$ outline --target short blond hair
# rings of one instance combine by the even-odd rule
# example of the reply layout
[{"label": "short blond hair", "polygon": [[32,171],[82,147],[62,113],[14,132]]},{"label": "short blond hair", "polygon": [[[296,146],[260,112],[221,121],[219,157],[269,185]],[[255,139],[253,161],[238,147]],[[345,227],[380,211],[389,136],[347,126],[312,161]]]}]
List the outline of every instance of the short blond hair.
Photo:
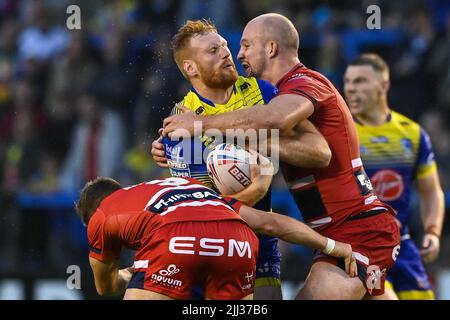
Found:
[{"label": "short blond hair", "polygon": [[218,33],[217,28],[211,20],[207,19],[203,19],[199,20],[188,20],[178,31],[172,39],[171,47],[173,51],[174,59],[178,67],[185,77],[188,78],[183,69],[182,63],[184,56],[185,50],[189,44],[190,40],[194,37],[198,35],[203,35],[209,33]]}]

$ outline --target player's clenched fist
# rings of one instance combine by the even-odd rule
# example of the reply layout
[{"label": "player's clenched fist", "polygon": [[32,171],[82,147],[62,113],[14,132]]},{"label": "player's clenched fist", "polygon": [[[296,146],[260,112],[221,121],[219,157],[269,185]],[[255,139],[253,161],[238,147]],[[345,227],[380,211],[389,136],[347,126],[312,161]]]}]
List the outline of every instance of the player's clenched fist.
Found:
[{"label": "player's clenched fist", "polygon": [[[151,151],[152,156],[157,165],[163,168],[168,168],[167,157],[166,159],[164,146],[162,143],[162,136],[158,136],[160,137],[158,138],[152,142],[152,146]],[[161,133],[162,128],[158,131]]]}]

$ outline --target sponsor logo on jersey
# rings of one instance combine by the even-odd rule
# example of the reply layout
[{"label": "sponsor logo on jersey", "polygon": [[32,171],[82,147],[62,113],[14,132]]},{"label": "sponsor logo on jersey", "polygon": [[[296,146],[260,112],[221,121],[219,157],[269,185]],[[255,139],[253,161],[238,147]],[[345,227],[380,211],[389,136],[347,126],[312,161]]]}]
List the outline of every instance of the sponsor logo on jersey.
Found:
[{"label": "sponsor logo on jersey", "polygon": [[396,172],[392,170],[380,170],[373,175],[371,179],[372,180],[372,184],[377,194],[381,200],[386,201],[392,201],[398,199],[402,195],[404,188],[403,180],[401,175]]},{"label": "sponsor logo on jersey", "polygon": [[392,258],[394,262],[396,261],[400,251],[400,245],[398,245],[394,247],[392,253]]},{"label": "sponsor logo on jersey", "polygon": [[358,183],[362,195],[365,196],[373,192],[373,188],[372,184],[369,178],[363,169],[354,173],[356,178],[359,183],[359,185]]},{"label": "sponsor logo on jersey", "polygon": [[167,160],[167,162],[170,168],[177,169],[184,169],[188,168],[188,164],[183,162],[175,161],[171,160]]},{"label": "sponsor logo on jersey", "polygon": [[246,272],[244,276],[244,280],[248,283],[244,285],[242,287],[243,290],[248,290],[252,288],[253,272]]},{"label": "sponsor logo on jersey", "polygon": [[222,198],[216,193],[213,190],[205,188],[196,188],[194,189],[180,190],[176,190],[167,192],[162,195],[151,205],[147,209],[154,213],[162,213],[168,208],[182,202],[190,200],[192,201],[201,200],[221,200]]},{"label": "sponsor logo on jersey", "polygon": [[171,264],[165,269],[159,270],[158,274],[154,273],[151,276],[151,281],[155,283],[161,284],[165,286],[173,287],[177,288],[182,286],[182,282],[183,281],[172,278],[172,276],[180,272],[180,270],[175,264]]},{"label": "sponsor logo on jersey", "polygon": [[176,158],[181,156],[182,147],[180,146],[175,146],[165,145],[166,152],[166,156],[167,155],[172,158]]},{"label": "sponsor logo on jersey", "polygon": [[385,144],[389,142],[389,138],[385,136],[379,136],[375,137],[372,137],[370,138],[370,142],[374,144],[380,143]]}]

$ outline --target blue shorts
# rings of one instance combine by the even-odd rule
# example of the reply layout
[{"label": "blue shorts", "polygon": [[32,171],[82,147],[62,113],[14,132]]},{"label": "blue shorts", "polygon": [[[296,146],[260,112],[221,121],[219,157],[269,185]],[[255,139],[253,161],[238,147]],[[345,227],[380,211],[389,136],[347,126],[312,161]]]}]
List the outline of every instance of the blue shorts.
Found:
[{"label": "blue shorts", "polygon": [[281,253],[278,248],[278,239],[273,237],[268,236],[259,234],[258,237],[260,243],[259,246],[259,255],[257,260],[256,271],[256,276],[255,287],[270,286],[281,286],[280,274],[281,264]]},{"label": "blue shorts", "polygon": [[418,249],[413,241],[409,238],[401,241],[401,246],[399,254],[393,267],[388,272],[386,280],[387,279],[400,299],[416,300],[429,299],[434,299],[434,294],[419,253]]}]

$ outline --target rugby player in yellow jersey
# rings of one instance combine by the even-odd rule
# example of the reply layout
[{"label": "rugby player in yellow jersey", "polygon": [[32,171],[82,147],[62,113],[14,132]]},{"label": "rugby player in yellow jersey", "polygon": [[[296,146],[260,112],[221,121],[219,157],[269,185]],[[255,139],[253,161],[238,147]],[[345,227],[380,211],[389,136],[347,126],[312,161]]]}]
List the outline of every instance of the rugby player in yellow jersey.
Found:
[{"label": "rugby player in yellow jersey", "polygon": [[[394,266],[388,271],[384,299],[434,299],[434,295],[422,262],[421,258],[426,262],[431,262],[437,258],[439,252],[441,231],[444,217],[444,198],[429,137],[420,125],[403,115],[391,110],[388,104],[387,96],[390,85],[389,78],[389,69],[386,63],[378,54],[363,54],[355,59],[347,68],[344,79],[344,89],[346,100],[354,118],[360,141],[361,156],[365,168],[380,199],[389,204],[397,211],[397,218],[401,226],[401,248]],[[425,232],[420,251],[410,238],[408,225],[411,215],[409,206],[412,183],[416,184],[420,202],[420,210]]]},{"label": "rugby player in yellow jersey", "polygon": [[[181,72],[192,85],[191,89],[180,103],[197,114],[204,115],[219,114],[255,105],[267,103],[276,93],[276,88],[266,81],[238,76],[233,60],[225,39],[218,34],[216,28],[211,22],[204,20],[189,21],[181,27],[173,39],[174,58]],[[273,146],[278,148],[280,160],[294,165],[311,168],[328,166],[331,156],[331,152],[324,138],[309,121],[304,121],[292,131],[281,136],[279,145]],[[201,160],[204,154],[183,154],[183,149],[191,144],[202,143],[201,152],[215,144],[207,137],[202,137],[180,143],[171,140],[167,137],[155,140],[152,145],[152,154],[155,161],[162,167],[169,167],[172,175],[181,177],[186,176],[197,178],[206,184],[210,184],[205,164]],[[280,254],[278,250],[277,239],[264,236],[259,236],[260,245],[255,287],[255,299],[281,299],[280,276]],[[270,192],[265,197],[257,190],[252,190],[251,186],[234,197],[247,204],[253,204],[260,201],[254,206],[261,210],[270,211]],[[179,112],[178,108],[174,108],[173,112]]]}]

